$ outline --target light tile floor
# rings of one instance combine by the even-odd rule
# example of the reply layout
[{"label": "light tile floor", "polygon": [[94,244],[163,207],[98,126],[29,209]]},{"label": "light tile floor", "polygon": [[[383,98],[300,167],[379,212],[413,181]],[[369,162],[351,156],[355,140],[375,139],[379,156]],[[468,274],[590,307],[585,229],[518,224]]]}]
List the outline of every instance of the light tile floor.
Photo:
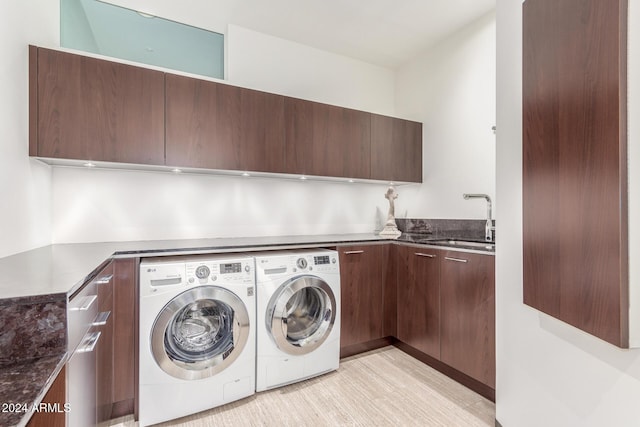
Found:
[{"label": "light tile floor", "polygon": [[[386,347],[381,349],[351,357],[342,360],[338,371],[288,386],[254,395],[245,399],[187,417],[161,424],[166,427],[253,426],[430,426],[455,427],[494,426],[495,414],[495,404],[394,347]],[[108,425],[114,427],[131,427],[138,426],[131,416],[123,419],[114,420]]]}]

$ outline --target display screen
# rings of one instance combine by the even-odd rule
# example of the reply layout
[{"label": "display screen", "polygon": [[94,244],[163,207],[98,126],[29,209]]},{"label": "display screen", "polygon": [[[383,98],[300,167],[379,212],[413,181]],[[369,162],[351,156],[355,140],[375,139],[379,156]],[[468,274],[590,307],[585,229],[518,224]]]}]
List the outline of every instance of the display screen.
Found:
[{"label": "display screen", "polygon": [[314,256],[314,261],[315,265],[319,265],[330,264],[330,260],[328,255],[324,255],[326,256]]},{"label": "display screen", "polygon": [[220,264],[220,273],[222,274],[235,273],[239,273],[243,270],[242,269],[241,263],[228,263],[224,264]]}]

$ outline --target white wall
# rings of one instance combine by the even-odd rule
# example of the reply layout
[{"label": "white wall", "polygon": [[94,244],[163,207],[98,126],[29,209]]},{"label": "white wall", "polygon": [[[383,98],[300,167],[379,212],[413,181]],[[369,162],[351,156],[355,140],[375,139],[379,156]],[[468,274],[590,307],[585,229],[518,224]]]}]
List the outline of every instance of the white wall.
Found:
[{"label": "white wall", "polygon": [[2,132],[0,139],[0,257],[49,244],[51,238],[50,223],[50,185],[51,175],[49,167],[28,158],[28,44],[55,44],[59,41],[58,18],[58,4],[49,0],[35,0],[27,2],[19,0],[5,0],[0,3],[0,52],[2,52],[2,64],[0,71],[0,126]]},{"label": "white wall", "polygon": [[[522,280],[522,162],[521,77],[522,73],[521,0],[497,0],[497,182],[496,195],[500,202],[500,209],[497,221],[499,228],[496,258],[496,311],[497,367],[496,404],[497,418],[504,427],[573,426],[588,427],[613,426],[620,427],[640,425],[640,350],[621,350],[570,326],[523,305]],[[639,6],[636,0],[632,0],[632,10]],[[638,39],[638,29],[632,38]],[[639,121],[636,113],[632,121]]]},{"label": "white wall", "polygon": [[[388,203],[384,197],[386,187],[379,185],[294,182],[281,180],[234,177],[223,177],[152,172],[131,172],[69,168],[53,168],[52,192],[53,243],[155,239],[227,237],[358,232],[372,232],[377,226],[377,217],[386,216]],[[284,40],[236,27],[230,27],[228,38],[228,74],[230,83],[365,110],[391,114],[394,106],[394,72],[379,67]],[[406,199],[401,188],[398,205]]]},{"label": "white wall", "polygon": [[445,218],[466,218],[473,219],[486,218],[486,203],[482,200],[463,200],[462,193],[487,193],[495,201],[495,135],[491,129],[495,122],[495,15],[492,11],[403,66],[398,70],[396,84],[396,115],[423,122],[423,185],[412,189],[409,203],[403,206],[410,217]]},{"label": "white wall", "polygon": [[233,25],[229,25],[227,33],[227,78],[230,83],[242,86],[295,97],[388,115],[393,115],[394,101],[394,74],[392,70],[366,63],[361,61],[314,48]]}]

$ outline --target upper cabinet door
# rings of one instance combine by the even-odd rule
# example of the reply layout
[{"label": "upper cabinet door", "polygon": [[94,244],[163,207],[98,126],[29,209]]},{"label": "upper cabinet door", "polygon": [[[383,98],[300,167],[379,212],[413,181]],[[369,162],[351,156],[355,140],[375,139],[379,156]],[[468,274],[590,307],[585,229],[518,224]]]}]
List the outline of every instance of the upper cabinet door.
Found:
[{"label": "upper cabinet door", "polygon": [[373,114],[371,118],[371,179],[411,182],[422,182],[422,123]]},{"label": "upper cabinet door", "polygon": [[370,175],[370,140],[371,130],[370,113],[292,98],[285,98],[286,136],[286,172],[290,173],[336,177],[361,178],[368,179]]},{"label": "upper cabinet door", "polygon": [[35,144],[31,144],[32,156],[160,165],[164,164],[164,73],[156,71],[38,47],[37,65],[37,128]]},{"label": "upper cabinet door", "polygon": [[626,112],[627,0],[527,0],[523,5],[523,213],[524,303],[618,346],[628,347],[628,236]]},{"label": "upper cabinet door", "polygon": [[281,96],[193,78],[166,74],[166,164],[172,166],[194,167],[198,168],[271,172],[282,172],[284,160],[284,98]]}]

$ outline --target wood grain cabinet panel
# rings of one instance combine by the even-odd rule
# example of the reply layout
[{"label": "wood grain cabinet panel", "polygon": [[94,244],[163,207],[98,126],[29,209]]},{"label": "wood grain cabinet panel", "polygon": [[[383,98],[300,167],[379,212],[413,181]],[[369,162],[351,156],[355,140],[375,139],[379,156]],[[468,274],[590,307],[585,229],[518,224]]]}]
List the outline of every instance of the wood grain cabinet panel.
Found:
[{"label": "wood grain cabinet panel", "polygon": [[371,114],[371,179],[411,182],[422,182],[422,123],[379,115]]},{"label": "wood grain cabinet panel", "polygon": [[59,412],[35,412],[27,423],[27,427],[66,427],[66,413],[63,411],[67,402],[66,393],[66,366],[63,366],[61,370],[56,377],[53,383],[43,398],[41,403],[45,404],[56,405]]},{"label": "wood grain cabinet panel", "polygon": [[440,359],[440,261],[443,251],[418,247],[400,246],[397,249],[397,322],[397,338],[401,341],[422,352],[436,359]]},{"label": "wood grain cabinet panel", "polygon": [[524,303],[620,347],[628,347],[628,233],[626,112],[627,0],[568,0],[527,0],[523,5],[523,221]]},{"label": "wood grain cabinet panel", "polygon": [[112,391],[113,400],[112,418],[116,418],[133,413],[136,393],[137,375],[137,344],[136,340],[137,332],[136,316],[137,300],[136,286],[137,280],[137,259],[132,258],[114,260],[113,295],[113,324],[114,330],[113,367],[114,371]]},{"label": "wood grain cabinet panel", "polygon": [[382,268],[384,251],[382,245],[363,245],[361,246],[346,246],[338,248],[339,254],[341,285],[341,348],[383,338],[383,283]]},{"label": "wood grain cabinet panel", "polygon": [[30,67],[37,69],[37,87],[31,87],[30,103],[37,102],[37,108],[30,108],[31,115],[37,115],[37,121],[32,117],[30,149],[31,156],[158,165],[164,164],[164,73],[157,71],[48,49],[31,47],[32,52],[37,48],[37,64],[33,63],[36,56],[32,54]]},{"label": "wood grain cabinet panel", "polygon": [[493,256],[448,251],[443,253],[441,260],[440,285],[440,293],[441,361],[475,379],[495,389],[495,269]]},{"label": "wood grain cabinet panel", "polygon": [[98,306],[99,313],[108,313],[108,317],[103,325],[96,325],[95,327],[101,334],[96,349],[96,383],[97,387],[96,394],[96,416],[98,423],[111,419],[113,396],[114,367],[113,363],[114,341],[113,304],[113,293],[114,271],[113,261],[108,266],[103,269],[98,275],[96,279],[98,295]]},{"label": "wood grain cabinet panel", "polygon": [[239,170],[269,172],[282,172],[284,168],[284,97],[266,93],[188,77],[166,74],[166,165],[175,166],[228,170]]},{"label": "wood grain cabinet panel", "polygon": [[370,113],[293,98],[285,98],[285,108],[286,146],[285,157],[287,173],[337,177],[362,178],[366,179],[370,178],[371,134],[371,117]]}]

